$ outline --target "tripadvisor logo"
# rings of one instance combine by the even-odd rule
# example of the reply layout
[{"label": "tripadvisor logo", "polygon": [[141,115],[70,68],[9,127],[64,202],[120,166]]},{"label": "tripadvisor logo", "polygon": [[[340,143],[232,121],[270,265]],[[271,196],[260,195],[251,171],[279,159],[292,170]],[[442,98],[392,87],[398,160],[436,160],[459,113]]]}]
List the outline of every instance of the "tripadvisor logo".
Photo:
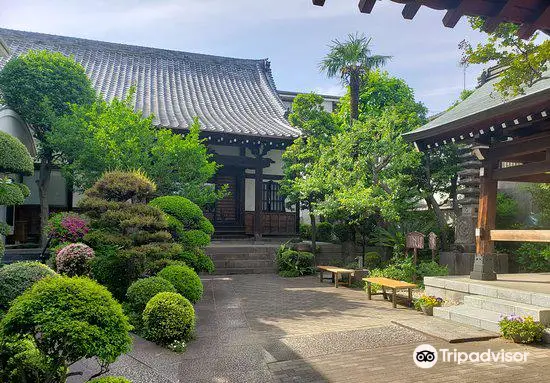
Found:
[{"label": "tripadvisor logo", "polygon": [[485,363],[489,362],[500,363],[510,362],[521,363],[527,361],[528,352],[507,352],[503,349],[496,351],[489,350],[482,352],[462,352],[457,350],[443,349],[438,350],[434,347],[428,344],[423,344],[415,348],[413,355],[413,360],[416,365],[421,368],[431,368],[440,360],[443,362],[461,364],[466,362],[477,363]]}]

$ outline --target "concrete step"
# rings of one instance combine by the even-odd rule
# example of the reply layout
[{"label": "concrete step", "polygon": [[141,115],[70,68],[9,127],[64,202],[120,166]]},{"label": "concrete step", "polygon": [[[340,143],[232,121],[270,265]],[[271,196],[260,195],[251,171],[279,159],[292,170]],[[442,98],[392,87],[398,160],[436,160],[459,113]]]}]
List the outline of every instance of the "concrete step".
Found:
[{"label": "concrete step", "polygon": [[269,268],[267,267],[275,268],[276,263],[272,261],[258,260],[254,260],[242,259],[240,260],[215,260],[214,265],[218,268],[222,269],[223,268]]},{"label": "concrete step", "polygon": [[224,275],[245,274],[275,274],[275,268],[216,268],[214,275]]},{"label": "concrete step", "polygon": [[434,317],[441,318],[468,325],[480,328],[493,332],[499,333],[500,329],[498,323],[500,319],[500,313],[466,305],[457,305],[459,306],[441,307],[434,307]]},{"label": "concrete step", "polygon": [[207,254],[214,260],[238,260],[242,259],[255,260],[268,260],[273,261],[277,258],[275,254],[267,253],[228,253],[226,254]]},{"label": "concrete step", "polygon": [[464,305],[495,312],[502,314],[515,314],[523,316],[532,316],[535,321],[540,321],[546,325],[550,325],[550,308],[516,302],[498,298],[476,295],[466,295],[464,298]]}]

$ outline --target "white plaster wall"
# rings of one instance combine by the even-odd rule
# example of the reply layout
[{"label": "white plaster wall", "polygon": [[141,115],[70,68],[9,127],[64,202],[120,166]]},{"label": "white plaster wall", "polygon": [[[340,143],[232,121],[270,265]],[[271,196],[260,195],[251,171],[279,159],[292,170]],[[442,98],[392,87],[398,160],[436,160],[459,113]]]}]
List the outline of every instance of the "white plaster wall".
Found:
[{"label": "white plaster wall", "polygon": [[255,180],[250,178],[246,178],[245,181],[245,211],[255,211]]},{"label": "white plaster wall", "polygon": [[270,159],[274,161],[271,165],[263,170],[264,174],[275,175],[283,175],[282,164],[282,156],[283,150],[270,150],[265,157]]},{"label": "white plaster wall", "polygon": [[[48,201],[50,205],[66,206],[67,198],[66,183],[60,171],[56,170],[53,170],[51,176],[48,194]],[[29,197],[25,200],[24,204],[28,205],[32,204],[37,205],[39,204],[39,197],[38,188],[36,181],[38,178],[38,171],[35,171],[34,175],[23,177],[23,181],[29,188],[31,193]]]}]

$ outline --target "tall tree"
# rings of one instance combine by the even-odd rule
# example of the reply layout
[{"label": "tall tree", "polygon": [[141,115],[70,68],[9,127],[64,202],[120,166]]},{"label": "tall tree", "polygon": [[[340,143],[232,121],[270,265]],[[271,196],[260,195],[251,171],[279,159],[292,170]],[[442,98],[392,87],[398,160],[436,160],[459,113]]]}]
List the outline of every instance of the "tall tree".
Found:
[{"label": "tall tree", "polygon": [[[532,37],[526,40],[520,38],[517,33],[520,26],[510,23],[501,23],[492,33],[488,33],[487,41],[474,47],[468,41],[464,40],[458,45],[463,52],[461,63],[465,64],[469,63],[476,64],[492,63],[507,68],[500,76],[499,81],[495,83],[495,89],[505,97],[511,97],[524,93],[525,88],[531,86],[538,81],[547,76],[548,64],[550,57],[550,39],[545,39],[539,43],[540,39],[539,33],[535,33]],[[473,29],[484,33],[485,20],[479,17],[470,17],[469,22]]]},{"label": "tall tree", "polygon": [[[40,204],[41,228],[45,227],[49,215],[48,194],[52,166],[55,159],[54,152],[45,139],[46,135],[51,131],[57,118],[70,112],[70,104],[91,104],[96,96],[83,68],[72,59],[61,54],[44,51],[30,51],[25,54],[10,60],[0,72],[0,90],[6,103],[20,115],[26,122],[32,126],[33,134],[39,145],[38,159],[40,163],[39,176],[37,180]],[[42,244],[45,244],[46,237],[42,235]]]},{"label": "tall tree", "polygon": [[64,175],[74,182],[75,186],[81,189],[89,188],[106,170],[143,170],[156,184],[160,195],[175,194],[185,196],[200,205],[212,202],[225,193],[204,185],[217,173],[218,165],[212,159],[199,135],[200,126],[197,120],[191,125],[188,133],[184,137],[167,129],[158,129],[153,126],[152,116],[146,117],[132,108],[131,94],[124,100],[115,99],[110,102],[99,100],[90,105],[73,106],[72,113],[59,118],[55,129],[48,133],[46,137],[50,146],[62,154],[62,168]]},{"label": "tall tree", "polygon": [[288,117],[290,124],[301,130],[302,136],[296,139],[292,145],[287,148],[283,155],[283,165],[284,177],[281,183],[281,192],[291,204],[299,204],[301,209],[309,210],[312,227],[312,246],[315,252],[316,246],[316,217],[314,203],[323,199],[323,191],[321,187],[311,180],[311,170],[321,153],[323,145],[330,143],[330,139],[337,131],[333,116],[324,110],[322,97],[313,93],[299,95],[293,100],[292,111]]},{"label": "tall tree", "polygon": [[350,92],[350,101],[351,121],[357,120],[359,113],[358,105],[359,101],[359,92],[363,75],[372,69],[384,66],[391,58],[391,56],[376,55],[372,55],[370,47],[371,39],[357,33],[348,35],[348,40],[343,42],[336,39],[329,45],[330,51],[320,64],[320,68],[330,77],[339,77],[345,86],[349,86]]}]

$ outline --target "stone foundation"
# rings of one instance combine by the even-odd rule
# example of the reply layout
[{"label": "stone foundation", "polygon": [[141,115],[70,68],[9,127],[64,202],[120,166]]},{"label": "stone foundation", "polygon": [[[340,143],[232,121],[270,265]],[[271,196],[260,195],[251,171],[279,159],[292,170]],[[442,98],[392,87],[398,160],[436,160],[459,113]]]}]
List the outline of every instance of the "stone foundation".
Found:
[{"label": "stone foundation", "polygon": [[[440,259],[439,264],[447,267],[449,271],[449,275],[469,275],[473,268],[475,253],[449,252],[441,252],[439,256]],[[494,267],[496,274],[507,274],[509,271],[508,258],[508,254],[493,254]]]}]

